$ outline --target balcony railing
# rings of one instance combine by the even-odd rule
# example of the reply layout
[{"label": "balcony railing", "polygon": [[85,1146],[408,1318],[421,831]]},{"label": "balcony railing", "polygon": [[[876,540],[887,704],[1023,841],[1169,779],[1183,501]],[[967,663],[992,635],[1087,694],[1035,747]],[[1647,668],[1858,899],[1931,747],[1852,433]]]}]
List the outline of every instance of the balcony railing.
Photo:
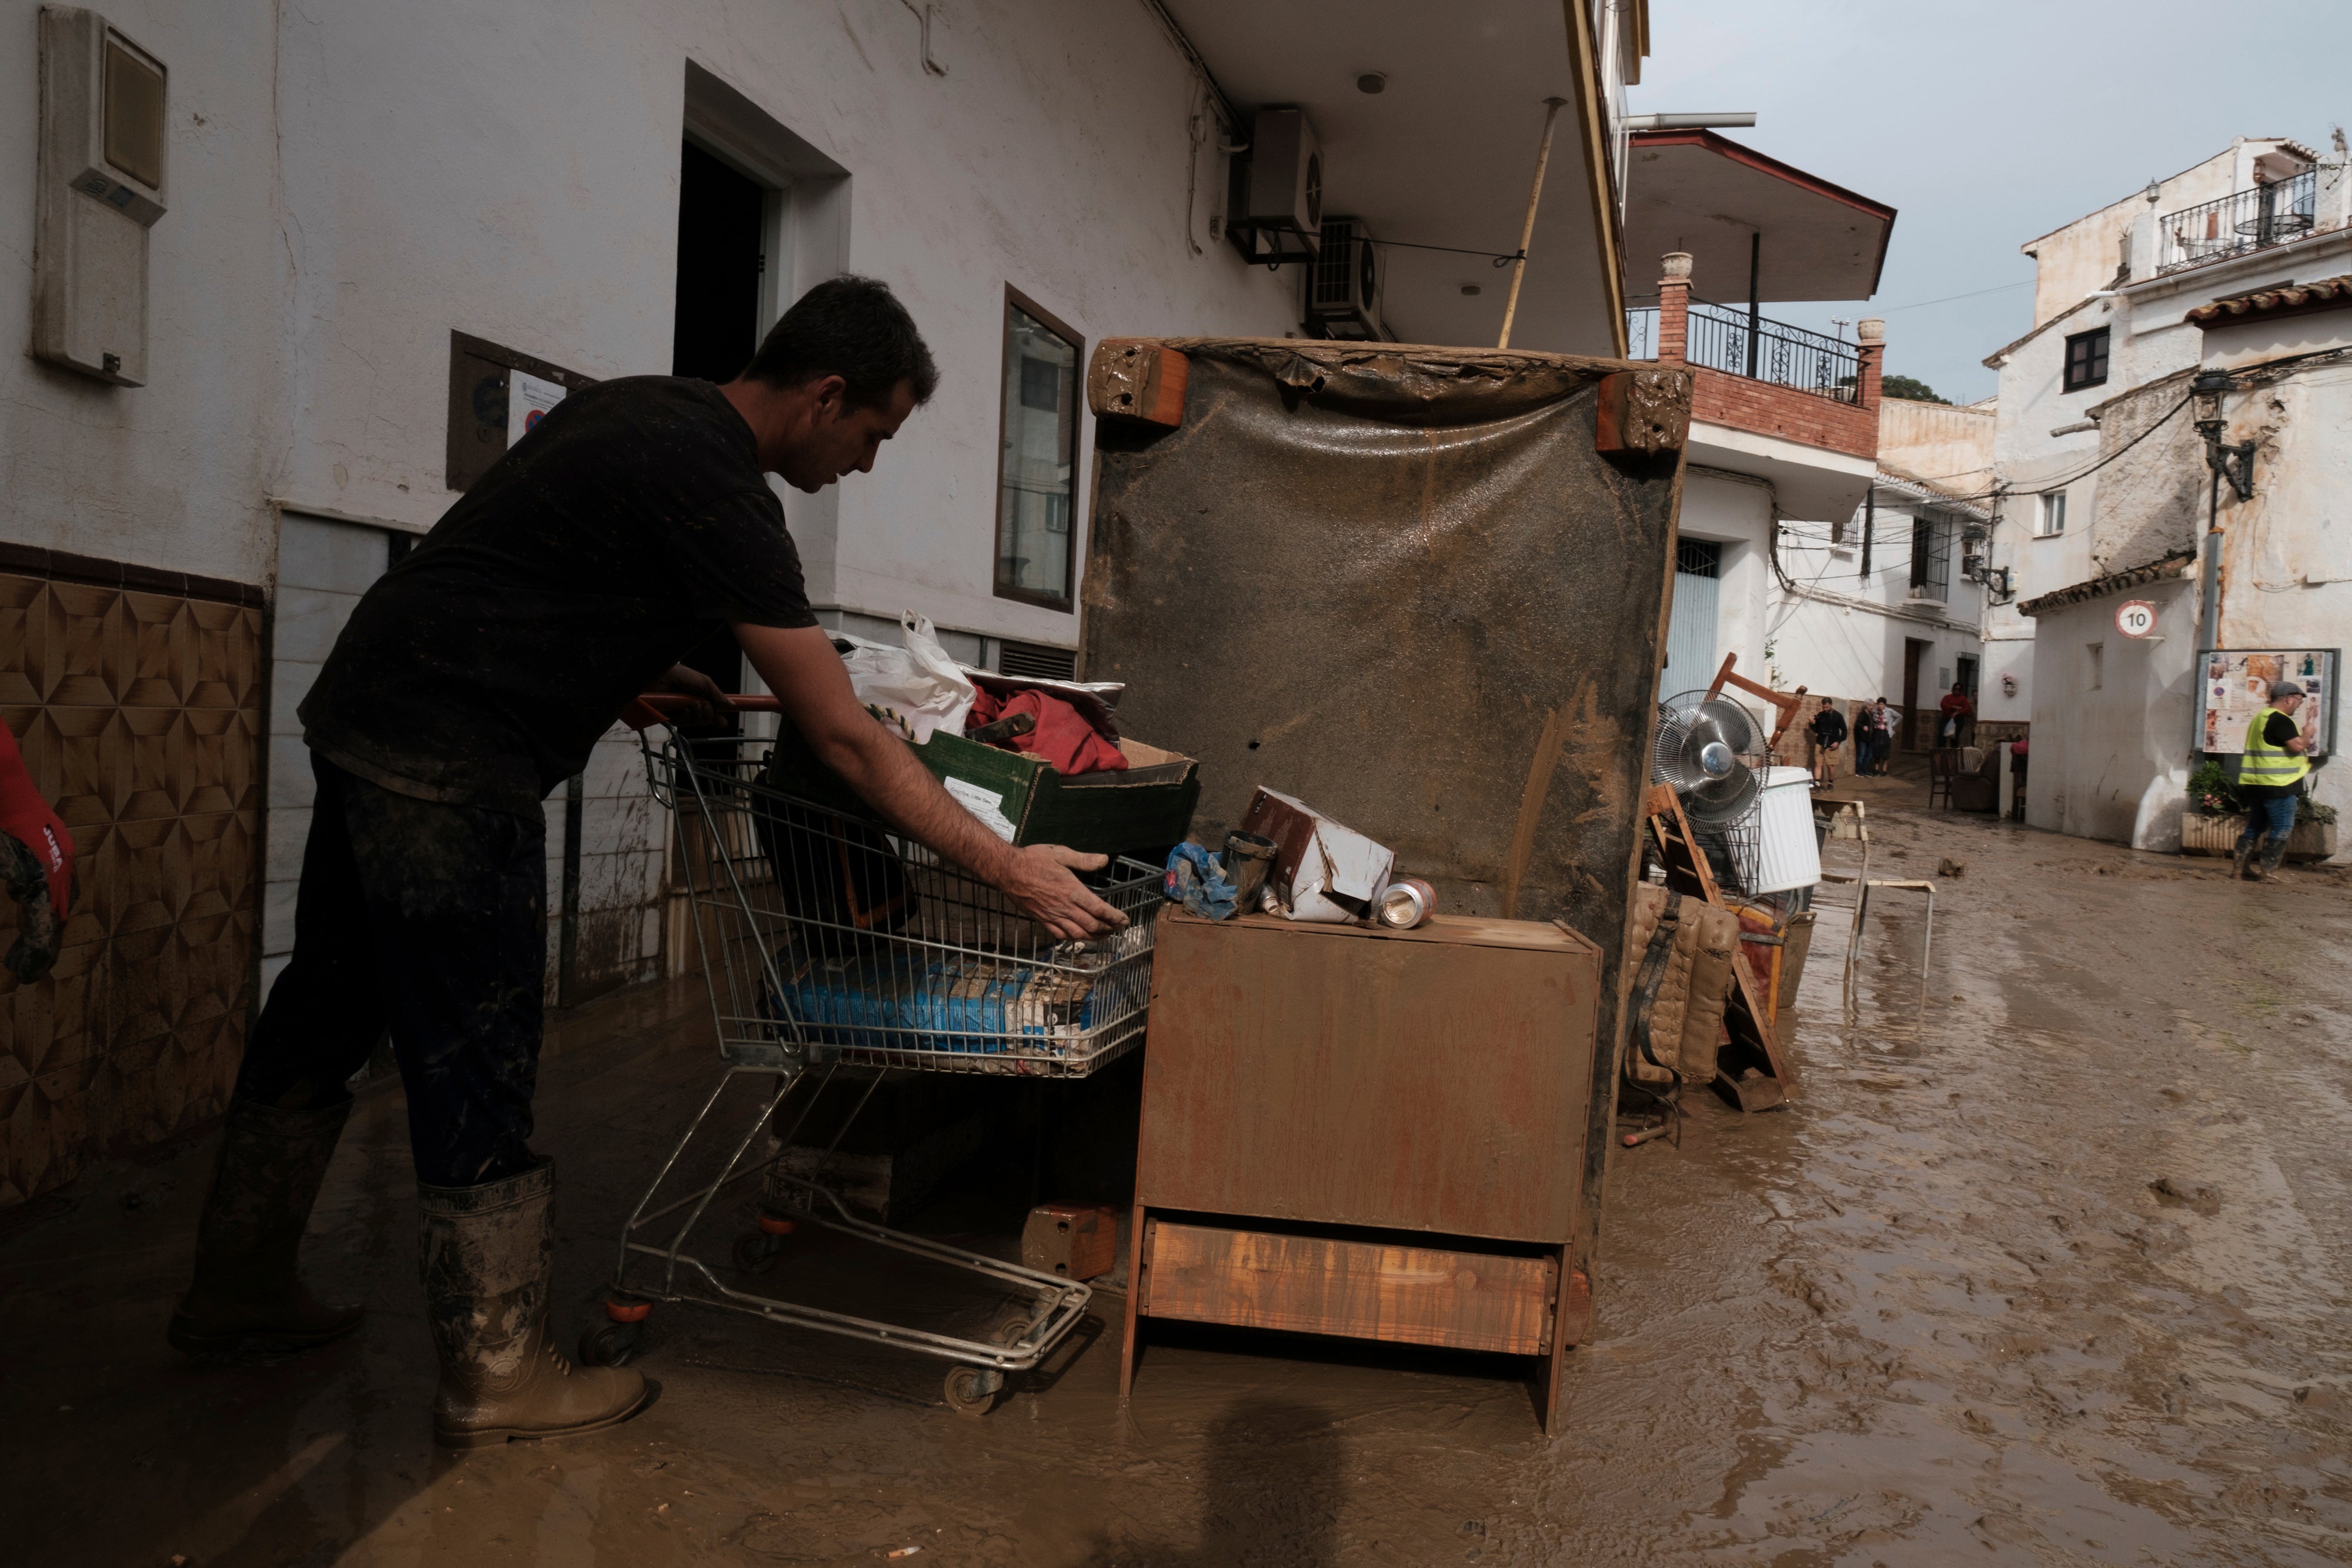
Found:
[{"label": "balcony railing", "polygon": [[2262,185],[2160,217],[2158,221],[2158,273],[2168,273],[2289,242],[2311,232],[2316,224],[2317,171],[2310,170],[2288,179]]},{"label": "balcony railing", "polygon": [[[1747,311],[1692,298],[1687,313],[1686,362],[1849,403],[1858,402],[1859,358],[1856,347],[1834,338],[1767,319],[1758,319],[1753,332]],[[1634,359],[1654,359],[1657,354],[1657,307],[1644,307],[1627,310],[1629,353]]]}]

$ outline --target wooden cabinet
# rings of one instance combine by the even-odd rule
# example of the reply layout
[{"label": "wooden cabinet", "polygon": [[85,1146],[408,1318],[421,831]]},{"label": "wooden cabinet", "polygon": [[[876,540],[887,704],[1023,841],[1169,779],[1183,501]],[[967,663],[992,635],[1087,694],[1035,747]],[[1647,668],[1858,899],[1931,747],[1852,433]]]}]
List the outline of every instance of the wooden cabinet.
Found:
[{"label": "wooden cabinet", "polygon": [[1131,1385],[1143,1320],[1162,1317],[1536,1356],[1546,1428],[1556,1412],[1559,1358],[1583,1332],[1590,1293],[1575,1251],[1584,1198],[1601,956],[1595,945],[1557,925],[1443,916],[1414,931],[1297,924],[1260,915],[1215,924],[1171,911],[1159,925],[1146,1061],[1123,1392]]}]

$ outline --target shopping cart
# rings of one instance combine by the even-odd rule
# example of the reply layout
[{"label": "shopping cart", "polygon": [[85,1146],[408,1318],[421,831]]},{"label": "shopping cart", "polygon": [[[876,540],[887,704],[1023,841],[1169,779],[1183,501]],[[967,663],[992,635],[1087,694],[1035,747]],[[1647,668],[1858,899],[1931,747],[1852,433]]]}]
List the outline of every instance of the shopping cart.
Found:
[{"label": "shopping cart", "polygon": [[[947,1359],[946,1401],[961,1413],[985,1413],[1011,1375],[1036,1368],[1086,1317],[1091,1287],[857,1218],[830,1189],[783,1168],[795,1132],[838,1074],[867,1079],[824,1155],[830,1156],[889,1069],[1070,1079],[1085,1077],[1141,1042],[1160,873],[1124,858],[1092,880],[1098,895],[1128,916],[1126,928],[1087,942],[1056,942],[1001,893],[882,824],[774,789],[751,741],[682,737],[665,716],[678,706],[652,697],[635,711],[654,797],[675,815],[678,855],[725,1070],[625,1225],[604,1323],[583,1337],[582,1360],[613,1365],[632,1358],[654,1303],[693,1302]],[[814,1224],[973,1279],[999,1314],[977,1337],[772,1298],[729,1281],[768,1271],[801,1224]],[[699,1235],[735,1232],[720,1263],[692,1249]],[[719,1109],[739,1085],[751,1089],[749,1119]],[[738,709],[775,711],[774,698],[736,698]],[[719,1200],[758,1176],[760,1188]]]}]

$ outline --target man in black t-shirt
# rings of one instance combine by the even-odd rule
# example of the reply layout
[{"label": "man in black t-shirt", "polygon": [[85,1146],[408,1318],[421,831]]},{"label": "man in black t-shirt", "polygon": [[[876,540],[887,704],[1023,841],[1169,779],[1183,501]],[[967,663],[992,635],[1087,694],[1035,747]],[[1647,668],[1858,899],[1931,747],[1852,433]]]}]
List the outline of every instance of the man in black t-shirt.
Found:
[{"label": "man in black t-shirt", "polygon": [[195,1279],[171,1322],[172,1343],[191,1353],[322,1343],[358,1326],[360,1309],[320,1304],[300,1282],[295,1250],[351,1103],[345,1084],[388,1028],[404,1080],[420,1197],[424,1284],[443,1377],[433,1406],[436,1441],[457,1447],[587,1431],[629,1418],[648,1401],[635,1371],[572,1366],[556,1349],[547,1323],[552,1250],[551,1169],[529,1149],[546,950],[544,796],[583,768],[595,741],[640,692],[660,688],[719,698],[717,685],[678,662],[705,635],[726,625],[814,752],[895,827],[1005,892],[1056,938],[1079,938],[1125,922],[1071,875],[1103,858],[1004,843],[953,800],[906,746],[866,713],[805,598],[801,567],[768,472],[809,493],[873,465],[879,448],[936,387],[936,368],[911,319],[883,284],[844,277],[813,288],[784,315],[740,378],[723,386],[662,376],[623,379],[572,392],[490,469],[359,603],[299,709],[316,789],[289,961],[248,1041],[200,1232]]},{"label": "man in black t-shirt", "polygon": [[1847,737],[1847,727],[1843,716],[1836,711],[1833,699],[1825,696],[1809,726],[1814,749],[1814,779],[1820,786],[1834,785],[1836,762],[1839,749]]}]

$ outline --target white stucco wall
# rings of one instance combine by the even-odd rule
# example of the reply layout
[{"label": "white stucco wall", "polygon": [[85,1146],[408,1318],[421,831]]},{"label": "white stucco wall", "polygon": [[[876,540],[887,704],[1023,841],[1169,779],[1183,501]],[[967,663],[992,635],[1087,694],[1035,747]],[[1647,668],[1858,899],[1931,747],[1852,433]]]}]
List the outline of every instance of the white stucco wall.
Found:
[{"label": "white stucco wall", "polygon": [[[1003,301],[1009,282],[1084,333],[1279,333],[1296,325],[1296,274],[1251,269],[1208,235],[1223,163],[1202,148],[1189,245],[1185,215],[1193,75],[1143,6],[1045,0],[961,5],[934,38],[948,76],[922,70],[917,19],[897,0],[579,8],[541,0],[485,11],[437,0],[391,7],[342,0],[289,9],[233,0],[194,10],[132,0],[107,15],[172,68],[172,210],[154,229],[151,385],[116,391],[16,358],[0,371],[0,528],[7,538],[251,581],[268,580],[276,551],[271,495],[312,511],[428,528],[454,497],[444,486],[448,331],[458,329],[598,377],[667,371],[671,350],[678,162],[689,59],[723,79],[847,172],[845,265],[888,278],[925,328],[944,373],[940,395],[839,498],[838,527],[801,540],[820,601],[886,615],[919,607],[944,626],[1037,642],[1074,643],[1076,617],[993,597],[992,559]],[[19,269],[0,319],[26,341],[36,109],[29,90],[0,99],[0,249]],[[0,14],[0,70],[33,82],[35,5],[9,0]],[[790,497],[797,533],[827,509]]]},{"label": "white stucco wall", "polygon": [[1870,524],[1873,538],[1869,577],[1861,577],[1862,513],[1847,523],[1843,543],[1832,543],[1825,524],[1786,524],[1781,536],[1781,566],[1799,593],[1775,584],[1771,614],[1776,659],[1788,688],[1802,683],[1811,695],[1834,696],[1843,704],[1884,695],[1892,705],[1902,705],[1906,641],[1924,642],[1916,706],[1932,711],[1956,677],[1960,657],[1980,657],[1978,632],[1982,590],[1960,576],[1959,521],[1948,516],[1944,526],[1950,530],[1948,582],[1944,601],[1910,598],[1913,523],[1926,508],[1882,489]]},{"label": "white stucco wall", "polygon": [[[2300,371],[2275,384],[2231,396],[2229,440],[2257,440],[2255,495],[2227,515],[2221,565],[2221,644],[2231,648],[2343,648],[2352,642],[2352,366],[2337,363]],[[2316,770],[2309,789],[2315,799],[2352,815],[2352,769],[2333,761]],[[2352,744],[2352,729],[2338,716],[2336,745]]]},{"label": "white stucco wall", "polygon": [[[2027,820],[2034,827],[2167,852],[2179,848],[2179,814],[2185,802],[2192,723],[2195,581],[2172,580],[2045,612],[2038,618]],[[2119,635],[2112,618],[2126,598],[2154,603],[2166,631],[2161,638],[2137,641]]]},{"label": "white stucco wall", "polygon": [[250,582],[263,580],[276,552],[276,522],[264,499],[287,446],[282,230],[269,146],[277,103],[267,63],[275,52],[274,7],[247,0],[189,7],[161,0],[128,0],[104,7],[110,21],[171,68],[167,211],[150,232],[148,385],[120,389],[30,358],[38,117],[37,3],[0,0],[0,256],[9,280],[0,290],[0,540]]},{"label": "white stucco wall", "polygon": [[[1771,488],[1760,481],[1710,470],[1689,469],[1685,475],[1679,522],[1680,538],[1710,540],[1722,544],[1715,655],[1717,664],[1726,653],[1738,653],[1739,671],[1753,679],[1765,680],[1769,561],[1766,552],[1772,516]],[[1713,678],[1712,669],[1706,672],[1668,672],[1665,695],[1703,687]]]}]

